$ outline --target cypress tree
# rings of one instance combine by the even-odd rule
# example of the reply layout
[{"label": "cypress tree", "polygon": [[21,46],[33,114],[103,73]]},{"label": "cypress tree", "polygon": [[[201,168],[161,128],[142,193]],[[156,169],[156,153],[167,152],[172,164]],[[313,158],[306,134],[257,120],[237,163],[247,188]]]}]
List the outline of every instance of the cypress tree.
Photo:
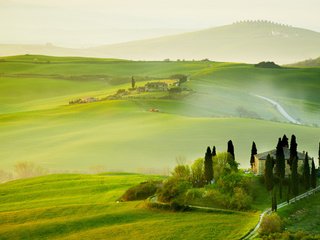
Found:
[{"label": "cypress tree", "polygon": [[286,135],[284,133],[284,135],[281,141],[282,142],[282,146],[288,148],[289,146],[288,139]]},{"label": "cypress tree", "polygon": [[133,76],[132,77],[131,81],[132,89],[135,89],[135,86],[136,82]]},{"label": "cypress tree", "polygon": [[272,157],[268,154],[265,164],[265,173],[264,173],[266,188],[270,193],[274,186],[273,171],[273,161],[274,161]]},{"label": "cypress tree", "polygon": [[271,207],[272,211],[275,211],[276,213],[277,209],[277,202],[276,193],[277,192],[273,191],[272,196],[272,209]]},{"label": "cypress tree", "polygon": [[272,201],[271,206],[271,210],[274,211],[275,209],[274,199],[274,195],[272,192],[272,200],[271,198]]},{"label": "cypress tree", "polygon": [[274,191],[274,211],[277,212],[277,201],[276,194]]},{"label": "cypress tree", "polygon": [[285,158],[284,154],[282,141],[280,137],[278,140],[278,143],[276,149],[276,174],[279,180],[279,194],[281,200],[282,198],[282,190],[283,180],[285,176]]},{"label": "cypress tree", "polygon": [[312,188],[316,188],[317,182],[317,175],[315,166],[314,161],[312,158],[312,163],[311,174],[311,178],[310,183],[311,181],[311,186]]},{"label": "cypress tree", "polygon": [[213,179],[213,166],[212,155],[210,147],[207,147],[207,150],[205,155],[204,168],[205,179],[207,183],[210,183]]},{"label": "cypress tree", "polygon": [[232,169],[237,170],[238,166],[237,162],[235,160],[234,148],[233,144],[231,140],[228,141],[228,145],[227,152],[233,157],[229,160],[229,164]]},{"label": "cypress tree", "polygon": [[257,150],[255,142],[253,141],[251,150],[251,154],[250,163],[252,169],[253,167],[254,162],[255,158],[254,160],[254,155],[258,154],[257,153]]},{"label": "cypress tree", "polygon": [[229,140],[228,143],[227,152],[228,152],[232,155],[234,160],[235,160],[234,148],[232,140]]},{"label": "cypress tree", "polygon": [[213,146],[212,151],[212,157],[215,157],[216,155],[216,148],[217,147]]},{"label": "cypress tree", "polygon": [[303,168],[303,178],[305,189],[308,190],[310,189],[310,171],[309,160],[308,153],[306,153],[305,156]]},{"label": "cypress tree", "polygon": [[298,159],[296,155],[292,160],[291,171],[291,176],[292,192],[294,196],[297,196],[299,193],[299,184],[298,167]]},{"label": "cypress tree", "polygon": [[288,162],[289,166],[290,164],[290,170],[292,167],[292,165],[294,158],[297,158],[297,146],[296,139],[295,135],[292,135],[290,143],[290,156]]}]

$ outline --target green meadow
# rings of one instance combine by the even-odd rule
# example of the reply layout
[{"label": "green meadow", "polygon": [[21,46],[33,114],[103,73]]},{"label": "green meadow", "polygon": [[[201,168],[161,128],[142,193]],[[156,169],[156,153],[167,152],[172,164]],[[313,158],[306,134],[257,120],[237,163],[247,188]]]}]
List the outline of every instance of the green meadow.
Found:
[{"label": "green meadow", "polygon": [[[151,62],[69,57],[54,57],[30,55],[6,57],[0,58],[0,142],[0,169],[10,170],[16,162],[30,161],[51,170],[87,171],[91,166],[100,165],[111,171],[157,172],[163,173],[175,165],[175,158],[183,156],[189,161],[203,155],[207,145],[216,145],[218,151],[226,151],[226,143],[230,138],[234,141],[237,161],[241,163],[241,167],[248,167],[251,143],[255,140],[259,151],[265,151],[275,147],[278,136],[295,134],[298,138],[299,150],[308,150],[311,156],[316,156],[320,132],[319,121],[320,97],[318,93],[320,89],[319,79],[320,69],[315,68],[309,69],[300,68],[262,69],[246,64],[192,61],[168,62]],[[82,104],[68,105],[69,101],[78,98],[94,97],[101,98],[114,94],[119,89],[126,89],[130,88],[131,76],[135,77],[138,86],[143,86],[146,82],[161,79],[168,79],[175,74],[188,74],[188,81],[181,85],[191,91],[186,96],[173,98],[164,94],[142,94],[130,98]],[[254,96],[256,94],[271,98],[279,102],[287,112],[301,121],[303,126],[291,124],[269,103]],[[149,112],[153,108],[159,109],[159,112]]]},{"label": "green meadow", "polygon": [[285,225],[286,229],[290,231],[295,232],[303,231],[310,234],[320,234],[319,224],[320,224],[319,216],[320,210],[320,194],[317,193],[294,204],[292,204],[285,208],[279,210],[279,215],[283,218]]},{"label": "green meadow", "polygon": [[0,185],[0,239],[137,239],[238,239],[247,233],[256,223],[259,217],[258,213],[248,212],[207,212],[201,211],[175,212],[146,208],[144,201],[122,202],[116,202],[126,189],[138,183],[151,179],[160,179],[162,177],[131,174],[123,174],[109,173],[111,174],[91,175],[69,174],[50,175],[26,180],[17,180]]}]

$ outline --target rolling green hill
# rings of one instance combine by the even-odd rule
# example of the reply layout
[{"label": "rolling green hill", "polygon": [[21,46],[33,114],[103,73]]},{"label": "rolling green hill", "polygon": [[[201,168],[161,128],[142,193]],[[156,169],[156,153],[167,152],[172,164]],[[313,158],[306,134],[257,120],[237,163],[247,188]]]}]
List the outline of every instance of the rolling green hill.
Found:
[{"label": "rolling green hill", "polygon": [[25,180],[17,180],[0,185],[0,239],[69,239],[194,239],[237,239],[241,237],[255,225],[258,219],[258,213],[244,212],[230,212],[226,213],[202,212],[195,211],[180,213],[146,208],[143,201],[125,202],[116,202],[126,189],[136,184],[149,179],[158,179],[162,177],[140,175],[111,173],[113,174],[90,175],[66,174],[53,175]]},{"label": "rolling green hill", "polygon": [[199,31],[150,39],[95,47],[84,49],[70,49],[47,45],[0,45],[0,52],[2,56],[22,54],[40,54],[62,56],[82,56],[119,58],[141,60],[160,60],[168,58],[173,59],[200,59],[209,58],[218,61],[231,61],[255,63],[268,60],[282,64],[296,62],[305,59],[314,58],[320,56],[320,33],[304,29],[263,21],[246,21],[223,26],[211,28]]},{"label": "rolling green hill", "polygon": [[[290,135],[294,133],[298,137],[299,150],[308,150],[311,156],[316,156],[320,133],[319,120],[320,98],[318,94],[320,70],[299,68],[263,69],[246,64],[190,61],[182,62],[158,62],[128,61],[112,59],[69,58],[27,55],[27,56],[4,57],[0,59],[0,142],[0,169],[11,169],[14,164],[21,161],[31,161],[51,170],[77,170],[84,171],[97,164],[105,166],[109,170],[118,170],[148,172],[167,172],[168,167],[174,166],[176,157],[183,156],[189,161],[203,155],[207,145],[216,145],[219,151],[226,151],[226,142],[230,139],[234,140],[237,159],[243,168],[248,166],[251,143],[255,140],[259,151],[265,151],[275,147],[277,138],[284,134]],[[131,75],[136,78],[138,86],[143,86],[146,82],[159,79],[167,79],[177,73],[189,75],[189,80],[181,86],[192,90],[188,96],[172,98],[167,93],[150,95],[144,94],[120,100],[111,100],[92,103],[69,105],[69,101],[78,98],[93,97],[102,98],[114,93],[119,89],[126,89],[130,87]],[[302,126],[290,124],[271,104],[258,98],[254,94],[266,96],[280,102],[287,111],[302,122]],[[150,112],[151,108],[159,109],[160,113]]]}]

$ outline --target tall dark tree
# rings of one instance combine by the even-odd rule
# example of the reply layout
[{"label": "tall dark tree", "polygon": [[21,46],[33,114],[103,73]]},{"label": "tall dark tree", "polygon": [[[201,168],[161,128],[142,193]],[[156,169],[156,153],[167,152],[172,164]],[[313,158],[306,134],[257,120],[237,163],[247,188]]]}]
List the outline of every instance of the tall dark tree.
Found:
[{"label": "tall dark tree", "polygon": [[231,139],[230,141],[229,139],[228,143],[227,152],[230,153],[231,157],[230,161],[229,159],[229,164],[232,169],[237,170],[238,168],[238,163],[235,161],[234,146]]},{"label": "tall dark tree", "polygon": [[204,166],[204,172],[206,183],[210,183],[213,179],[213,166],[212,155],[210,147],[207,147],[207,150],[205,155]]},{"label": "tall dark tree", "polygon": [[274,190],[274,211],[277,212],[277,200],[276,193]]},{"label": "tall dark tree", "polygon": [[229,152],[233,157],[235,160],[234,147],[232,140],[229,140],[228,143],[227,152]]},{"label": "tall dark tree", "polygon": [[282,198],[282,190],[283,180],[285,176],[285,158],[284,154],[283,145],[281,138],[280,139],[279,137],[278,142],[276,149],[276,173],[277,177],[279,180],[279,196],[281,200]]},{"label": "tall dark tree", "polygon": [[272,196],[272,206],[271,210],[276,212],[277,210],[277,204],[276,191],[273,191]]},{"label": "tall dark tree", "polygon": [[310,188],[310,169],[309,162],[308,151],[305,155],[304,163],[303,168],[303,179],[304,185],[306,190],[309,190]]},{"label": "tall dark tree", "polygon": [[251,151],[251,155],[250,162],[251,168],[253,168],[254,160],[255,162],[254,155],[258,154],[257,153],[257,150],[255,142],[253,140]]},{"label": "tall dark tree", "polygon": [[312,188],[316,188],[317,184],[317,174],[314,161],[312,158],[312,164],[311,173],[311,177],[310,181],[311,185]]},{"label": "tall dark tree", "polygon": [[299,193],[299,183],[298,166],[298,158],[296,155],[294,158],[293,156],[291,167],[291,178],[292,192],[294,196],[297,196]]},{"label": "tall dark tree", "polygon": [[292,163],[294,158],[298,158],[297,155],[297,144],[295,135],[292,135],[290,143],[290,156],[288,162],[288,163],[290,166],[291,169],[292,167]]},{"label": "tall dark tree", "polygon": [[215,157],[216,155],[216,148],[217,147],[213,146],[212,151],[212,157]]},{"label": "tall dark tree", "polygon": [[136,82],[133,76],[132,75],[131,84],[133,90],[135,87]]},{"label": "tall dark tree", "polygon": [[265,164],[265,171],[264,176],[265,180],[266,188],[269,192],[271,192],[274,186],[274,181],[273,170],[274,162],[273,164],[274,159],[268,154]]},{"label": "tall dark tree", "polygon": [[287,136],[286,137],[285,133],[281,141],[282,142],[282,146],[288,148],[289,148],[289,144]]}]

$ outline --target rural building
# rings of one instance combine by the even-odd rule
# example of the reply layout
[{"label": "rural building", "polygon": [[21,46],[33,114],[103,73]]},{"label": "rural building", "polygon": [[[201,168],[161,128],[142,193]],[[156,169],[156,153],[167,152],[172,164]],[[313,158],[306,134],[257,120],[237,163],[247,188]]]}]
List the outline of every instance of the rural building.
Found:
[{"label": "rural building", "polygon": [[168,84],[164,82],[150,82],[145,85],[145,91],[148,92],[167,91],[168,91]]},{"label": "rural building", "polygon": [[[265,163],[268,155],[269,155],[274,159],[276,159],[276,149],[274,149],[269,151],[257,154],[254,157],[254,163],[252,169],[255,174],[259,175],[263,175],[264,173],[265,167]],[[286,165],[285,173],[286,171],[286,175],[290,174],[290,167],[287,163],[290,157],[290,149],[286,147],[283,148],[286,162],[285,167]],[[305,152],[301,153],[302,152],[298,152],[298,171],[301,173],[303,165],[303,164],[306,154]],[[311,169],[311,166],[313,158],[310,158],[309,156],[309,165]]]}]

